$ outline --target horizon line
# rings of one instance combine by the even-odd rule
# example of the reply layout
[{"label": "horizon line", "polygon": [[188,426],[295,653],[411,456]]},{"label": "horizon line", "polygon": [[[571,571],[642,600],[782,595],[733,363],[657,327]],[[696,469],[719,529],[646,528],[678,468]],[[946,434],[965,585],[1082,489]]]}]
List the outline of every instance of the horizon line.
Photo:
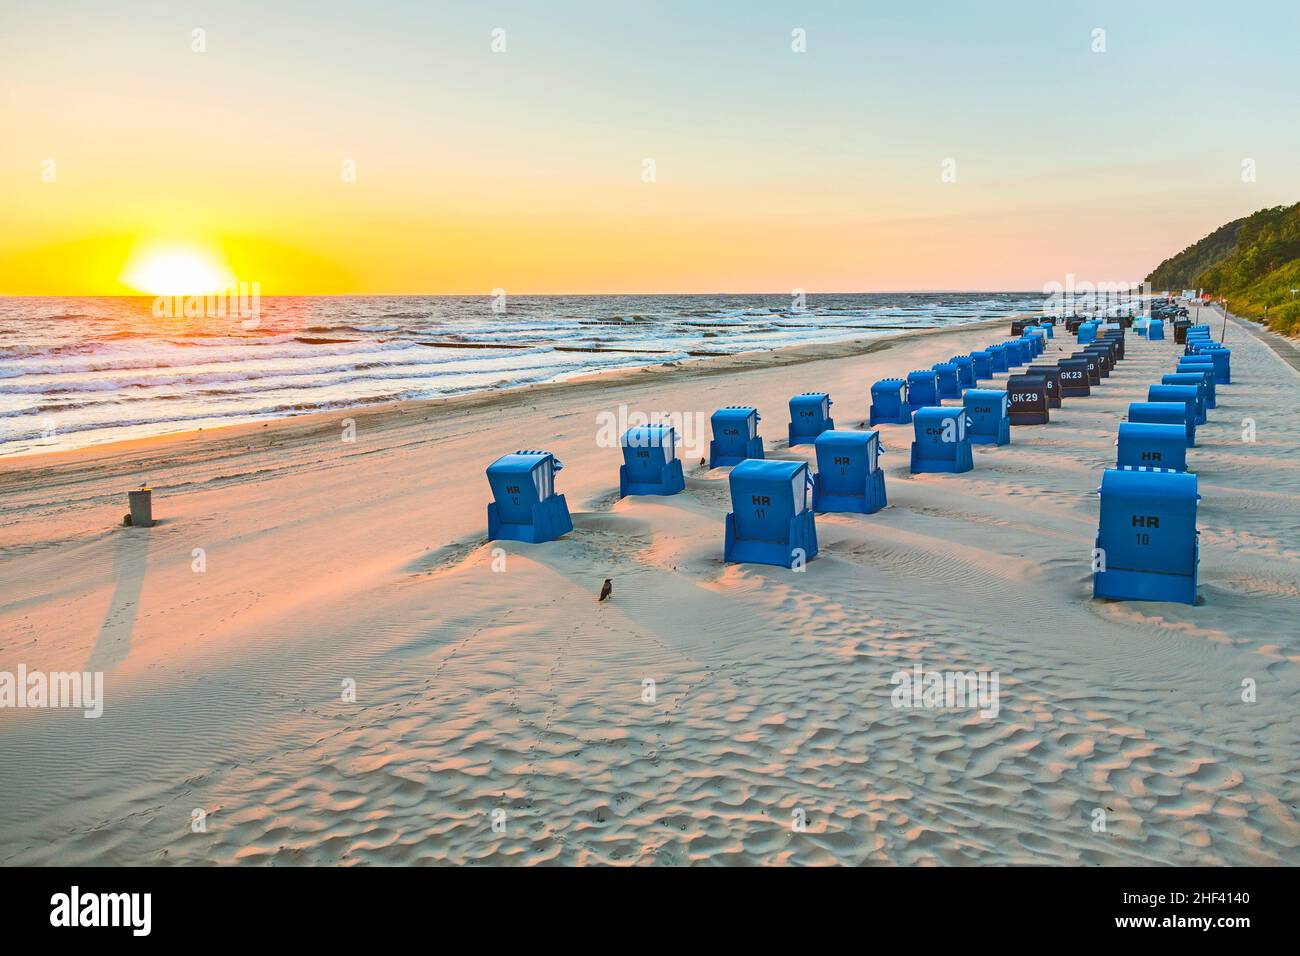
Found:
[{"label": "horizon line", "polygon": [[[793,293],[789,291],[720,291],[698,292],[663,291],[573,292],[507,292],[502,293],[508,298],[643,296],[767,296],[789,298]],[[914,289],[803,291],[804,296],[862,295],[985,294],[1052,295],[1044,290],[975,288],[943,288],[939,289]],[[380,297],[440,297],[457,298],[494,297],[494,291],[476,292],[334,292],[327,293],[293,292],[258,293],[262,297],[271,298],[309,297],[316,298]],[[154,295],[146,293],[20,293],[0,292],[0,299],[85,298],[136,298],[145,299],[202,297],[227,293],[230,289],[206,292]]]}]

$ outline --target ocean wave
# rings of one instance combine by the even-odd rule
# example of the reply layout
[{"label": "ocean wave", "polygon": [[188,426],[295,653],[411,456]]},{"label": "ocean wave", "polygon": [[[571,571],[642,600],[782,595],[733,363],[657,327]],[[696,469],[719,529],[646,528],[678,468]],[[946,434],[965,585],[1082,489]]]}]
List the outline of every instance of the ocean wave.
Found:
[{"label": "ocean wave", "polygon": [[[163,373],[146,377],[102,377],[92,380],[74,380],[64,384],[37,383],[0,385],[0,395],[76,396],[91,393],[111,394],[138,390],[162,397],[164,388],[198,389],[202,394],[232,394],[279,388],[319,388],[355,381],[392,381],[404,379],[434,379],[488,372],[504,375],[520,371],[575,366],[592,367],[618,362],[629,353],[608,353],[602,358],[592,358],[593,353],[558,352],[551,348],[508,351],[491,362],[464,353],[403,363],[350,363],[327,366],[310,365],[291,369],[270,367],[256,370],[196,372],[192,369]],[[552,362],[539,364],[535,359],[541,356],[552,356]],[[659,360],[686,357],[679,354],[659,356]],[[216,385],[238,386],[228,389],[203,388]],[[123,399],[135,398],[127,393]]]},{"label": "ocean wave", "polygon": [[[568,366],[520,370],[506,378],[491,383],[475,380],[475,376],[462,376],[459,382],[452,380],[444,385],[396,389],[368,395],[351,395],[313,401],[308,393],[301,393],[299,398],[259,403],[243,403],[235,407],[213,407],[191,410],[186,414],[168,413],[163,407],[154,415],[122,415],[120,403],[101,403],[104,409],[115,413],[110,417],[63,420],[54,419],[55,431],[60,435],[99,431],[113,431],[147,425],[164,425],[173,429],[197,427],[209,420],[255,420],[298,415],[322,411],[362,407],[367,405],[441,397],[482,390],[489,387],[506,388],[557,380],[594,371],[590,367]],[[35,408],[26,413],[7,416],[6,426],[0,430],[0,446],[40,439],[48,423],[50,412]],[[609,365],[615,367],[646,364],[645,360],[627,356]],[[24,420],[32,420],[27,428],[21,427]],[[237,390],[231,395],[243,397]],[[280,388],[267,391],[286,391]]]},{"label": "ocean wave", "polygon": [[45,361],[47,354],[24,356],[0,372],[14,378],[14,368],[17,375],[70,375],[158,368],[159,369],[228,363],[244,363],[252,361],[273,361],[354,353],[397,352],[420,349],[422,344],[411,341],[378,341],[366,340],[340,341],[337,349],[306,345],[292,336],[268,341],[265,345],[221,345],[199,354],[171,355],[166,351],[152,351],[126,355],[102,347],[87,354],[86,361]]},{"label": "ocean wave", "polygon": [[147,301],[104,299],[0,299],[0,420],[8,454],[17,430],[39,435],[49,418],[60,433],[82,434],[92,443],[111,435],[145,435],[212,422],[241,421],[417,397],[434,397],[566,378],[602,369],[639,365],[706,353],[732,353],[895,333],[898,326],[940,326],[1034,310],[1040,297],[1015,294],[897,294],[879,295],[810,295],[806,309],[794,309],[788,296],[511,296],[506,314],[491,314],[486,297],[263,297],[260,328],[241,332],[225,320],[158,321],[152,318]]},{"label": "ocean wave", "polygon": [[327,325],[312,325],[305,327],[302,331],[312,333],[336,333],[341,332],[364,333],[375,333],[399,331],[402,327],[398,325],[362,325],[340,324],[331,324]]}]

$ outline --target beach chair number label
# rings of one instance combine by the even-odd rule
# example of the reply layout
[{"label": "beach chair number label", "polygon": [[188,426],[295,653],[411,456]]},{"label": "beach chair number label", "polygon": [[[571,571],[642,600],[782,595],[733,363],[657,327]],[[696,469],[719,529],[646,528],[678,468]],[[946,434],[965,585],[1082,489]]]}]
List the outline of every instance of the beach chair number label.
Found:
[{"label": "beach chair number label", "polygon": [[[1159,516],[1153,516],[1131,515],[1131,524],[1135,527],[1155,529],[1159,527]],[[1146,532],[1137,532],[1135,536],[1136,540],[1139,545],[1149,545],[1150,541],[1149,536]]]}]

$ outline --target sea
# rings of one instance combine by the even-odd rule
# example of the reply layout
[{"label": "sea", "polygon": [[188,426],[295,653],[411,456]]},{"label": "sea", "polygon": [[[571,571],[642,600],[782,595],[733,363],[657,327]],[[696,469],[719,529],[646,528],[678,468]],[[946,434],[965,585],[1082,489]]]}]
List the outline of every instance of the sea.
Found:
[{"label": "sea", "polygon": [[1044,306],[1042,293],[933,293],[811,295],[800,302],[787,295],[700,295],[233,297],[227,302],[131,297],[0,297],[0,456],[36,454],[120,440],[395,401],[425,399],[553,381],[603,370],[771,349],[806,343],[887,336],[1038,311]]}]

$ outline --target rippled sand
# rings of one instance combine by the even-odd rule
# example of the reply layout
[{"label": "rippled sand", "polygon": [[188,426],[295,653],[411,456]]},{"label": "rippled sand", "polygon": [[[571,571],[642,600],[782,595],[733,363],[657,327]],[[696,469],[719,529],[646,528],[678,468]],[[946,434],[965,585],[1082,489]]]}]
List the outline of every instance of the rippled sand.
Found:
[{"label": "rippled sand", "polygon": [[[357,442],[340,442],[342,414],[0,463],[0,668],[105,669],[106,713],[0,711],[0,863],[100,863],[1129,864],[1292,864],[1297,861],[1300,716],[1300,375],[1232,322],[1233,376],[1189,454],[1201,491],[1201,605],[1096,602],[1089,596],[1097,485],[1124,408],[1173,365],[1178,346],[1129,337],[1128,358],[1090,399],[1069,399],[1048,426],[1014,428],[1012,446],[975,448],[975,470],[965,475],[907,475],[909,426],[882,427],[890,508],[874,516],[820,515],[821,555],[802,573],[721,562],[727,475],[687,460],[687,492],[673,498],[616,499],[618,450],[596,446],[597,412],[617,407],[708,412],[723,404],[757,403],[772,455],[812,459],[812,446],[785,449],[786,400],[797,391],[829,389],[839,427],[857,427],[866,414],[870,383],[1007,337],[1004,323],[873,344],[821,346],[356,414]],[[518,447],[548,447],[566,463],[557,481],[575,515],[572,535],[541,546],[484,542],[487,462]],[[997,670],[1001,713],[894,708],[890,675],[918,663],[932,670]],[[127,488],[149,480],[162,523],[150,530],[119,528]],[[603,578],[614,578],[612,601],[594,601]],[[1254,418],[1258,441],[1242,442],[1242,419]],[[1257,682],[1257,702],[1240,700],[1246,678]],[[356,704],[340,699],[344,680],[356,681]],[[193,548],[205,549],[206,572],[192,571]],[[206,813],[206,832],[191,832],[193,811]]]}]

